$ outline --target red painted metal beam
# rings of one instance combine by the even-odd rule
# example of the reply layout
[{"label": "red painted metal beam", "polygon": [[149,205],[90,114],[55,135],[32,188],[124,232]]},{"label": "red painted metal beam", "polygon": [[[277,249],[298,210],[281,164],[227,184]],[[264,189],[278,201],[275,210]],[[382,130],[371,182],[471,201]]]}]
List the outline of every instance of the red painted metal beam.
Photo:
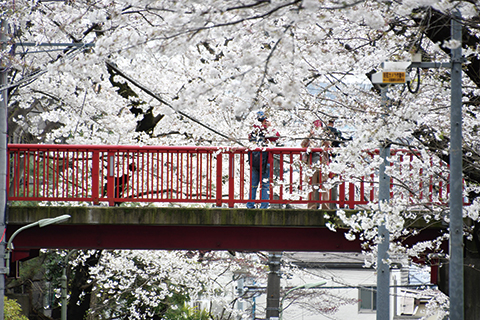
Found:
[{"label": "red painted metal beam", "polygon": [[[191,250],[223,250],[246,251],[320,251],[359,252],[363,250],[359,240],[349,241],[344,236],[345,230],[331,231],[327,228],[299,227],[259,227],[237,226],[159,226],[137,225],[66,225],[53,225],[46,228],[36,228],[28,229],[18,234],[14,241],[15,249],[24,250],[45,248],[90,249],[142,249]],[[405,239],[404,244],[412,245],[420,241],[432,240],[445,230],[437,229],[425,229],[417,236]],[[7,237],[16,230],[17,226],[8,226]]]},{"label": "red painted metal beam", "polygon": [[[333,232],[326,228],[278,227],[207,226],[154,226],[124,225],[53,225],[43,229],[39,228],[28,229],[18,234],[15,238],[15,248],[23,250],[36,248],[101,249],[128,249],[209,250],[264,251],[332,251],[355,252],[361,251],[361,246],[359,240],[351,241],[346,240],[342,231]],[[16,226],[8,226],[8,234],[15,232]]]}]

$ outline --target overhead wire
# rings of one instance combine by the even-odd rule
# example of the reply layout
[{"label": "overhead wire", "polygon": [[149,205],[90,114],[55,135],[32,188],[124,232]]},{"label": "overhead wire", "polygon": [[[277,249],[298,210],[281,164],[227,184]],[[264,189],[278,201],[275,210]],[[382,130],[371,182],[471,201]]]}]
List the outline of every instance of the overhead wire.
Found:
[{"label": "overhead wire", "polygon": [[176,110],[173,106],[153,92],[120,70],[116,64],[112,62],[106,61],[105,63],[115,71],[120,76],[124,78],[139,88],[143,91],[151,96],[163,104],[164,104],[176,112],[196,123],[230,141],[233,141],[241,146],[245,146],[239,140],[235,139],[224,134],[206,125],[200,121],[193,117],[179,110]]}]

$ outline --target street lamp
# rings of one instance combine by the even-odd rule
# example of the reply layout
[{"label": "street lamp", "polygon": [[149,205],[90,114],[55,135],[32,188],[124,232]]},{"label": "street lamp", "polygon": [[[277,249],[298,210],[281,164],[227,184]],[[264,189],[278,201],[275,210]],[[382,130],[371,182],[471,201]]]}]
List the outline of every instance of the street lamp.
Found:
[{"label": "street lamp", "polygon": [[283,316],[283,302],[284,300],[287,296],[289,294],[293,291],[300,289],[304,289],[317,288],[322,286],[326,284],[328,282],[324,281],[319,281],[321,282],[311,283],[305,284],[297,286],[288,290],[282,298],[280,302],[280,320],[282,320]]},{"label": "street lamp", "polygon": [[53,224],[61,223],[66,221],[67,220],[72,216],[69,215],[64,215],[53,218],[51,218],[43,219],[38,221],[24,226],[15,231],[10,238],[7,243],[5,256],[6,264],[6,273],[7,277],[10,271],[10,259],[11,251],[13,250],[13,246],[12,244],[13,240],[17,234],[26,229],[31,228],[36,226],[40,227],[44,227]]},{"label": "street lamp", "polygon": [[67,279],[66,270],[68,266],[68,262],[71,255],[77,251],[78,250],[74,249],[69,252],[65,258],[61,280],[61,296],[62,300],[61,311],[61,320],[66,320],[67,318],[67,288],[68,290],[67,283]]}]

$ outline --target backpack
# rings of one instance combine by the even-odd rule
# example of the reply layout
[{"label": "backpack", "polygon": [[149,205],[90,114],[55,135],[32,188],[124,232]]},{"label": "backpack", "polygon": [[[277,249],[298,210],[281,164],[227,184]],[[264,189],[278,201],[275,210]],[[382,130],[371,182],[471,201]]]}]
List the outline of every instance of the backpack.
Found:
[{"label": "backpack", "polygon": [[[266,169],[268,161],[268,151],[250,151],[248,160],[252,167],[260,172],[260,167],[263,173]],[[256,127],[249,136],[249,141],[254,142],[260,146],[266,146],[265,132],[260,127]]]},{"label": "backpack", "polygon": [[249,162],[253,168],[258,169],[256,170],[260,171],[260,167],[263,172],[265,171],[267,166],[268,160],[268,151],[250,151],[249,154]]}]

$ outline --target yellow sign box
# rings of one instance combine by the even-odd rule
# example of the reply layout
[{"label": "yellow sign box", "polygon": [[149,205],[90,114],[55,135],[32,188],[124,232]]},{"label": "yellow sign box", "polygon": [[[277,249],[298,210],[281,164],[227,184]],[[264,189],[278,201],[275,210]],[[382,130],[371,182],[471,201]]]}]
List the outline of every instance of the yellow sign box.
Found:
[{"label": "yellow sign box", "polygon": [[406,81],[406,72],[383,72],[383,83],[405,83]]}]

